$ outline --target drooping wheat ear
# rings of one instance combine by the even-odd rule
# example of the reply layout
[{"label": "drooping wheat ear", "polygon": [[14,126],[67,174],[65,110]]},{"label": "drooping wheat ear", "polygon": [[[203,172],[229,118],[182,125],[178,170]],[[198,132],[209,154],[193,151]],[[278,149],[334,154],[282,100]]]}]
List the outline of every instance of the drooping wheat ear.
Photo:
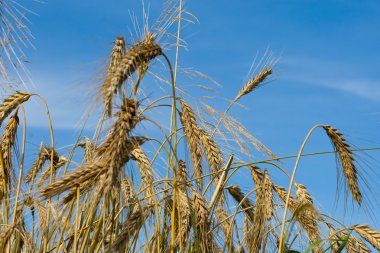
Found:
[{"label": "drooping wheat ear", "polygon": [[[216,173],[220,170],[223,163],[223,157],[221,151],[219,147],[212,137],[204,130],[200,128],[200,134],[201,138],[207,157],[207,159],[211,169],[211,172]],[[214,174],[215,182],[219,182],[219,174]]]},{"label": "drooping wheat ear", "polygon": [[180,104],[182,112],[181,115],[181,119],[184,130],[185,135],[190,152],[192,162],[196,178],[197,178],[196,182],[197,182],[199,188],[202,189],[203,182],[202,177],[202,168],[201,164],[202,154],[200,134],[199,127],[198,127],[195,114],[191,108],[184,100],[180,99]]},{"label": "drooping wheat ear", "polygon": [[254,217],[252,233],[253,236],[252,241],[252,252],[259,252],[264,238],[265,228],[266,222],[272,218],[274,212],[273,209],[273,196],[272,192],[273,186],[268,174],[267,170],[264,171],[263,179],[260,185],[257,189],[256,198],[256,208],[254,212]]},{"label": "drooping wheat ear", "polygon": [[53,166],[48,166],[42,173],[37,185],[39,187],[50,177],[52,173],[55,174],[57,170],[63,166],[67,161],[68,160],[64,157],[59,157],[57,162],[55,159],[53,162]]},{"label": "drooping wheat ear", "polygon": [[144,195],[148,204],[154,204],[154,200],[153,197],[155,194],[155,190],[153,186],[153,181],[154,181],[152,169],[151,164],[148,159],[147,157],[141,148],[142,147],[136,147],[131,153],[137,164],[140,171],[141,179],[141,186],[143,190],[144,188]]},{"label": "drooping wheat ear", "polygon": [[241,207],[248,216],[250,219],[252,223],[254,219],[254,212],[253,208],[254,206],[251,202],[242,192],[239,186],[235,185],[229,185],[229,186],[225,188],[228,190],[230,194],[238,204],[240,204]]},{"label": "drooping wheat ear", "polygon": [[348,240],[345,246],[347,253],[370,253],[371,251],[365,244],[362,240],[356,237],[351,234],[345,233],[347,232],[342,232],[343,237],[342,239],[348,238]]},{"label": "drooping wheat ear", "polygon": [[93,162],[95,157],[95,152],[96,148],[95,146],[88,137],[84,137],[85,139],[85,141],[78,144],[78,146],[79,146],[84,149],[84,159],[86,163]]},{"label": "drooping wheat ear", "polygon": [[126,48],[126,44],[124,39],[122,36],[118,36],[114,42],[114,46],[111,53],[109,63],[108,70],[108,74],[110,74],[114,72],[116,68],[119,64],[121,60],[123,55],[125,54]]},{"label": "drooping wheat ear", "polygon": [[[11,150],[15,143],[15,138],[19,121],[19,119],[17,115],[17,110],[10,118],[8,122],[5,130],[2,136],[1,137],[1,147],[3,157],[4,165],[4,171],[5,175],[1,175],[1,180],[2,182],[4,177],[4,180],[8,187],[9,187],[12,165],[12,163]],[[2,188],[0,190],[1,191],[4,189]],[[0,171],[1,174],[3,172],[1,171]]]},{"label": "drooping wheat ear", "polygon": [[370,227],[366,225],[357,225],[353,226],[353,228],[355,231],[357,233],[364,239],[368,242],[375,248],[378,250],[380,250],[380,232],[375,230]]},{"label": "drooping wheat ear", "polygon": [[209,216],[209,212],[208,212],[206,200],[203,195],[194,190],[192,190],[193,199],[194,213],[195,211],[197,230],[200,242],[200,251],[203,252],[212,252],[213,244],[209,231],[210,229]]},{"label": "drooping wheat ear", "polygon": [[[28,183],[32,182],[35,178],[43,166],[45,162],[51,159],[52,148],[44,146],[41,145],[40,148],[37,158],[32,167],[29,171],[25,178],[25,182]],[[53,168],[57,164],[59,160],[59,155],[54,149],[53,154],[53,164]]]},{"label": "drooping wheat ear", "polygon": [[251,92],[257,87],[271,74],[272,74],[272,68],[264,68],[260,73],[255,76],[245,84],[238,94],[234,100],[235,101],[239,100],[242,96],[249,94]]},{"label": "drooping wheat ear", "polygon": [[17,91],[17,92],[13,94],[6,98],[0,106],[0,126],[1,126],[5,118],[15,109],[21,104],[27,101],[31,96],[32,95],[25,92]]},{"label": "drooping wheat ear", "polygon": [[102,87],[102,93],[104,98],[106,115],[110,117],[112,113],[112,100],[113,94],[117,92],[124,81],[125,81],[142,65],[148,63],[153,59],[158,56],[162,54],[162,50],[160,46],[154,42],[154,34],[150,33],[141,41],[129,48],[122,57],[117,66],[114,67],[114,71],[108,74],[106,78]]},{"label": "drooping wheat ear", "polygon": [[355,165],[354,159],[350,147],[339,131],[333,127],[328,125],[323,126],[323,127],[330,139],[332,143],[338,154],[339,159],[341,166],[343,170],[344,177],[346,178],[348,186],[352,194],[354,200],[360,205],[362,200],[362,195],[360,191],[358,182],[357,169]]}]

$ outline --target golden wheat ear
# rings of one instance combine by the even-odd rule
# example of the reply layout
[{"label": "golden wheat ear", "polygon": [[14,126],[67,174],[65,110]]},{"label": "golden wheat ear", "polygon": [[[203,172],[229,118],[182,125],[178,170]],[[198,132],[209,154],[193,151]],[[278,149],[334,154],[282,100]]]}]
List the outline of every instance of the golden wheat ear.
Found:
[{"label": "golden wheat ear", "polygon": [[353,199],[360,205],[362,201],[362,196],[361,192],[359,188],[357,170],[353,156],[349,145],[343,137],[343,136],[337,129],[333,127],[328,125],[324,125],[323,128],[333,144],[334,147],[337,152],[339,159],[343,172],[345,178],[348,186],[352,194]]},{"label": "golden wheat ear", "polygon": [[245,84],[238,94],[234,100],[235,101],[239,100],[242,96],[249,94],[251,92],[261,84],[268,76],[272,74],[272,68],[266,68],[264,69]]},{"label": "golden wheat ear", "polygon": [[203,185],[202,175],[203,175],[201,162],[203,154],[201,147],[201,134],[197,123],[195,114],[191,107],[187,104],[184,100],[180,99],[180,104],[182,112],[181,113],[181,121],[184,128],[184,132],[190,152],[191,159],[192,161],[197,183],[201,190]]},{"label": "golden wheat ear", "polygon": [[375,248],[380,251],[380,232],[375,230],[370,227],[366,225],[356,225],[352,227],[355,231],[357,233],[365,240],[369,243]]},{"label": "golden wheat ear", "polygon": [[[16,134],[19,122],[19,119],[17,115],[17,110],[9,119],[7,123],[6,128],[3,134],[0,139],[1,142],[0,147],[2,152],[1,153],[3,157],[3,163],[4,167],[2,172],[1,170],[0,174],[4,172],[4,174],[0,180],[3,182],[0,182],[1,183],[6,183],[6,187],[8,188],[10,187],[9,183],[11,182],[11,178],[12,172],[11,174],[12,166],[12,154],[11,150],[14,146],[15,144]],[[1,186],[0,191],[4,190]],[[3,194],[1,193],[0,193],[1,196]],[[1,197],[0,195],[0,199],[1,201]]]},{"label": "golden wheat ear", "polygon": [[5,118],[15,109],[21,104],[27,101],[31,96],[31,94],[25,92],[19,91],[17,91],[17,92],[13,94],[6,98],[0,106],[0,126],[1,126]]},{"label": "golden wheat ear", "polygon": [[252,203],[242,192],[239,186],[235,185],[230,185],[226,187],[226,188],[230,194],[237,203],[241,205],[242,208],[247,215],[250,219],[251,222],[255,221],[254,220],[254,213],[253,209],[254,205]]},{"label": "golden wheat ear", "polygon": [[111,118],[112,112],[112,108],[113,104],[112,100],[114,93],[117,93],[121,85],[137,70],[142,66],[148,64],[150,61],[163,53],[161,47],[154,42],[155,37],[154,34],[149,33],[145,38],[131,47],[123,54],[121,58],[108,74],[105,80],[101,89],[101,92],[103,96],[105,105],[105,111],[107,116]]}]

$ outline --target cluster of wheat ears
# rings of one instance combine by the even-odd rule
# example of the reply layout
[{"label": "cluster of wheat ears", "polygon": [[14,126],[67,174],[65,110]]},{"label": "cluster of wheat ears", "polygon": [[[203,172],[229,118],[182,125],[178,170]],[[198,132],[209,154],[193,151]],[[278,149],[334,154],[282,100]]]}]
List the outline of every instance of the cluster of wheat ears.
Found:
[{"label": "cluster of wheat ears", "polygon": [[[92,138],[80,136],[67,156],[61,156],[54,145],[53,128],[50,124],[51,145],[41,145],[37,156],[31,168],[25,168],[24,159],[26,128],[24,104],[32,97],[37,97],[44,103],[48,117],[49,109],[43,98],[36,94],[18,91],[5,98],[0,105],[0,124],[4,127],[0,140],[1,146],[0,153],[0,252],[278,252],[299,252],[303,250],[315,252],[370,252],[375,249],[380,250],[380,233],[367,225],[354,225],[346,226],[335,219],[319,211],[306,187],[295,181],[295,175],[305,142],[316,128],[323,129],[333,145],[347,189],[346,195],[360,206],[363,198],[360,180],[360,168],[354,158],[352,150],[338,129],[328,125],[318,125],[311,129],[298,155],[292,175],[288,175],[282,167],[281,158],[273,155],[266,147],[251,136],[239,122],[227,115],[228,109],[221,113],[207,106],[208,114],[218,119],[216,124],[205,124],[203,118],[184,97],[178,95],[176,83],[176,71],[165,51],[155,40],[155,34],[146,32],[143,39],[128,48],[123,37],[116,38],[110,57],[106,76],[100,90],[104,112],[101,122],[105,120],[112,122],[103,137],[99,128]],[[169,95],[159,98],[145,106],[138,100],[141,81],[149,74],[149,67],[160,58],[167,67],[171,87]],[[225,131],[235,136],[237,144],[241,145],[237,136],[241,134],[257,148],[266,152],[271,157],[261,161],[243,161],[234,159],[234,154],[222,150],[215,136],[223,136]],[[170,108],[170,128],[162,130],[161,139],[150,136],[149,132],[141,136],[134,135],[134,129],[145,121],[153,121],[144,113],[162,108]],[[243,96],[247,96],[273,73],[269,63],[254,75],[238,93],[229,108]],[[245,195],[240,185],[230,185],[229,180],[234,173],[244,169],[250,171],[254,187]],[[286,189],[272,181],[272,173],[283,173],[291,179]],[[155,167],[160,158],[166,167],[166,176],[158,178]],[[83,154],[83,161],[74,168],[70,167],[74,154]],[[19,115],[22,120],[22,141],[16,141],[19,124]],[[21,150],[21,158],[16,161],[14,150]],[[148,143],[155,143],[157,148],[150,151]],[[132,164],[134,169],[133,178],[127,168]],[[275,169],[265,170],[266,165]]]}]

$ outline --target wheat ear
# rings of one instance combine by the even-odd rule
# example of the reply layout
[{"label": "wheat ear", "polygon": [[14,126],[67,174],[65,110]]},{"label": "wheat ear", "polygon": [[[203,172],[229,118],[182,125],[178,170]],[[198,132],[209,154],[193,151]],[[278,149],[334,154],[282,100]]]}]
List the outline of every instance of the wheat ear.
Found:
[{"label": "wheat ear", "polygon": [[114,46],[111,53],[109,63],[108,70],[108,74],[112,74],[115,70],[118,65],[119,65],[123,55],[125,54],[126,50],[126,44],[124,39],[122,36],[118,36],[114,42]]},{"label": "wheat ear", "polygon": [[360,205],[362,200],[362,195],[360,191],[358,182],[357,169],[355,165],[353,156],[350,147],[339,131],[335,128],[328,125],[323,126],[323,127],[330,139],[332,143],[338,154],[339,160],[340,161],[344,176],[346,178],[348,186],[352,194],[354,200]]},{"label": "wheat ear", "polygon": [[234,100],[235,101],[239,100],[242,96],[249,94],[251,92],[256,88],[271,74],[272,74],[272,68],[264,68],[260,73],[255,76],[245,84],[238,94]]},{"label": "wheat ear", "polygon": [[263,179],[261,183],[260,187],[256,188],[257,189],[256,198],[256,208],[254,212],[254,217],[252,233],[253,236],[252,241],[252,252],[259,252],[261,248],[264,239],[265,227],[266,222],[272,218],[273,214],[273,196],[272,192],[273,186],[268,174],[267,170],[264,171]]},{"label": "wheat ear", "polygon": [[251,202],[242,192],[240,188],[236,185],[230,185],[227,187],[226,188],[230,194],[234,199],[241,207],[248,216],[250,219],[252,223],[254,219],[254,213],[253,209],[254,205]]},{"label": "wheat ear", "polygon": [[200,144],[201,143],[199,127],[198,127],[195,114],[191,108],[184,100],[180,99],[180,104],[182,112],[181,115],[181,119],[184,129],[185,134],[190,152],[191,158],[192,161],[197,183],[200,189],[202,189],[202,170],[201,161],[203,153]]},{"label": "wheat ear", "polygon": [[27,101],[31,96],[31,94],[25,92],[17,91],[17,92],[13,94],[6,98],[0,106],[0,126],[1,126],[5,118],[15,109],[21,104]]},{"label": "wheat ear", "polygon": [[[289,202],[289,210],[295,214],[295,217],[302,227],[306,232],[308,236],[310,243],[313,243],[321,240],[320,232],[318,226],[316,214],[315,212],[311,212],[307,205],[298,202],[290,195]],[[274,185],[274,189],[282,201],[286,202],[287,194],[287,190],[280,186]],[[311,250],[314,252],[323,252],[322,248],[318,245]]]},{"label": "wheat ear", "polygon": [[154,181],[152,169],[151,164],[148,159],[147,157],[141,148],[142,147],[136,147],[131,153],[134,159],[135,159],[139,169],[141,177],[141,186],[144,191],[145,198],[148,204],[154,204],[154,200],[153,197],[155,194],[155,190],[153,186],[153,181]]},{"label": "wheat ear", "polygon": [[206,131],[201,129],[200,132],[201,139],[206,153],[208,162],[210,166],[211,170],[212,173],[216,173],[214,176],[216,182],[220,181],[219,180],[219,176],[217,173],[220,170],[223,163],[223,159],[221,151],[219,147],[212,137],[212,136],[207,133]]},{"label": "wheat ear", "polygon": [[162,54],[162,50],[160,46],[154,42],[154,34],[148,34],[143,40],[134,45],[126,51],[119,62],[118,66],[115,66],[113,71],[107,75],[107,76],[102,87],[102,93],[104,98],[106,115],[110,117],[112,113],[112,100],[113,94],[117,92],[119,88],[122,84],[125,81],[142,65],[149,62],[156,57]]},{"label": "wheat ear", "polygon": [[364,239],[368,242],[375,248],[378,250],[380,250],[380,232],[377,231],[366,225],[355,225],[357,226],[353,226],[353,228],[355,231],[357,233]]},{"label": "wheat ear", "polygon": [[[41,144],[40,149],[37,158],[32,167],[29,171],[25,178],[25,182],[29,183],[32,182],[40,171],[46,161],[51,160],[51,154],[52,150],[50,147],[42,146]],[[53,161],[51,161],[53,164],[53,169],[56,164],[57,164],[59,160],[59,155],[54,149],[53,154]]]},{"label": "wheat ear", "polygon": [[345,246],[347,253],[370,253],[371,251],[365,244],[363,241],[356,237],[351,234],[347,234],[346,232],[342,232],[342,234],[344,237],[345,238],[349,238],[346,240],[348,240]]},{"label": "wheat ear", "polygon": [[[1,137],[1,147],[0,147],[2,152],[4,164],[4,175],[1,175],[1,183],[5,182],[6,183],[6,187],[9,188],[8,184],[12,181],[10,179],[11,175],[12,163],[11,150],[15,143],[15,140],[19,119],[17,115],[17,110],[10,118],[8,122],[5,130],[2,136]],[[1,186],[0,191],[4,190]]]}]

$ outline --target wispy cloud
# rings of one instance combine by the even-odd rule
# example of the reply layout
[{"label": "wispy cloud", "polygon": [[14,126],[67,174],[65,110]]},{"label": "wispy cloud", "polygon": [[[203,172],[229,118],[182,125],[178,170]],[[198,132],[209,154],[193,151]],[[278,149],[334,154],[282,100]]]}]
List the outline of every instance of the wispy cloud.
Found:
[{"label": "wispy cloud", "polygon": [[295,82],[300,83],[325,87],[349,93],[365,99],[380,102],[380,80],[367,73],[362,72],[355,66],[350,66],[349,64],[342,62],[336,62],[319,60],[295,59],[291,59],[282,62],[284,68],[286,68],[284,79]]}]

